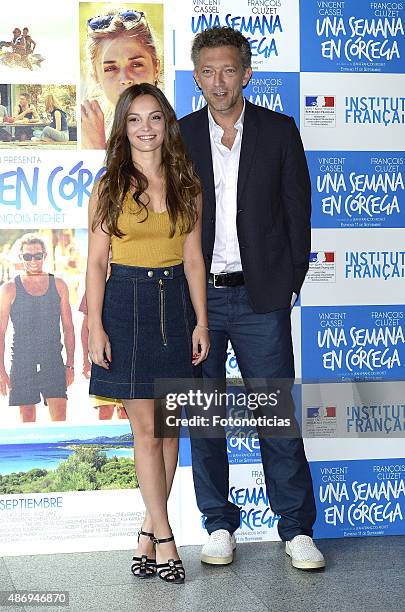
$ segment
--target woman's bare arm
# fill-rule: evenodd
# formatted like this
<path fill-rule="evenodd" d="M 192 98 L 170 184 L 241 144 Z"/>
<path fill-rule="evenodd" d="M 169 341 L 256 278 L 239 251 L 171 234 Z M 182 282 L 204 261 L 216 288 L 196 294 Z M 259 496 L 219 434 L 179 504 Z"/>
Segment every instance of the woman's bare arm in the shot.
<path fill-rule="evenodd" d="M 86 292 L 88 311 L 88 327 L 89 331 L 88 348 L 93 362 L 108 369 L 108 364 L 105 360 L 105 354 L 109 362 L 111 360 L 111 351 L 108 338 L 103 328 L 102 319 L 102 311 L 107 271 L 110 241 L 110 236 L 103 231 L 99 224 L 93 232 L 92 226 L 98 200 L 97 195 L 98 185 L 94 185 L 92 193 L 89 201 L 88 222 L 88 257 L 86 275 Z"/>
<path fill-rule="evenodd" d="M 196 365 L 202 361 L 207 357 L 209 349 L 208 322 L 207 307 L 206 284 L 206 273 L 201 244 L 201 221 L 202 199 L 200 194 L 197 201 L 198 211 L 198 220 L 192 231 L 187 237 L 185 241 L 183 254 L 184 260 L 184 269 L 189 288 L 191 300 L 193 305 L 197 320 L 197 325 L 193 333 L 193 364 Z M 199 356 L 194 358 L 194 354 Z M 200 345 L 201 351 L 198 348 Z"/>

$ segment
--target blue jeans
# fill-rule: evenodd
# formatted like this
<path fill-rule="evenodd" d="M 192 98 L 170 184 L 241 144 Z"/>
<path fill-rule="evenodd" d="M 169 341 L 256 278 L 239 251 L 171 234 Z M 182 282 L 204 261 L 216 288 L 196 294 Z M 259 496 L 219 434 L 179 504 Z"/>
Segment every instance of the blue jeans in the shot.
<path fill-rule="evenodd" d="M 67 142 L 69 139 L 69 134 L 68 130 L 64 131 L 58 130 L 49 126 L 45 126 L 45 127 L 42 132 L 41 137 L 51 139 L 57 142 Z"/>
<path fill-rule="evenodd" d="M 248 378 L 294 379 L 294 363 L 291 334 L 290 308 L 282 309 L 264 314 L 256 314 L 251 306 L 245 286 L 218 288 L 208 285 L 208 310 L 211 346 L 209 356 L 203 364 L 203 378 L 224 378 L 228 340 L 231 341 L 243 378 L 248 385 Z M 268 496 L 273 511 L 280 515 L 278 529 L 281 540 L 289 540 L 300 534 L 312 536 L 312 529 L 316 516 L 316 509 L 311 476 L 301 437 L 265 437 L 258 428 L 258 434 Z M 226 529 L 232 533 L 240 526 L 240 508 L 228 500 L 229 486 L 229 468 L 225 432 L 223 437 L 205 438 L 191 435 L 191 443 L 193 476 L 198 507 L 206 517 L 206 528 L 209 533 L 218 529 Z M 293 407 L 286 416 L 293 416 Z"/>

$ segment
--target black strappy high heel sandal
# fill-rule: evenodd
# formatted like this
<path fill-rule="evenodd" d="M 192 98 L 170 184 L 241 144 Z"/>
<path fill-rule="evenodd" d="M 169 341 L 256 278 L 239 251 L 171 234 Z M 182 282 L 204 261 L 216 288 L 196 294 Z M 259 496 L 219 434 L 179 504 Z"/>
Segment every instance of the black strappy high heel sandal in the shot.
<path fill-rule="evenodd" d="M 158 576 L 163 580 L 169 583 L 180 584 L 184 583 L 185 579 L 185 571 L 181 559 L 175 560 L 171 558 L 165 563 L 157 564 L 156 568 Z M 154 537 L 152 540 L 155 546 L 158 544 L 174 541 L 174 535 L 168 538 L 160 539 Z"/>
<path fill-rule="evenodd" d="M 155 577 L 156 573 L 156 559 L 151 559 L 146 556 L 148 555 L 143 555 L 139 557 L 134 556 L 132 560 L 131 571 L 134 576 L 142 579 Z M 154 534 L 149 532 L 144 532 L 142 529 L 138 531 L 138 545 L 139 541 L 140 535 L 148 536 L 154 543 Z"/>

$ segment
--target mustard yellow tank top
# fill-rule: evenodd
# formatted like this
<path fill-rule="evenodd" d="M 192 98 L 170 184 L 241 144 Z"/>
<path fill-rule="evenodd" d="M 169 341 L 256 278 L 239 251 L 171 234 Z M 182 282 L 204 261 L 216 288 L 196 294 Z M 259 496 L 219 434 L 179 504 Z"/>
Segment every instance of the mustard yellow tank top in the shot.
<path fill-rule="evenodd" d="M 146 219 L 146 212 L 133 199 L 132 194 L 128 193 L 124 198 L 123 209 L 118 219 L 118 227 L 125 235 L 121 238 L 111 236 L 112 263 L 144 267 L 164 267 L 176 265 L 183 262 L 183 247 L 187 234 L 181 235 L 177 227 L 173 238 L 169 238 L 170 228 L 169 215 L 167 211 L 158 213 L 148 210 L 148 215 Z"/>

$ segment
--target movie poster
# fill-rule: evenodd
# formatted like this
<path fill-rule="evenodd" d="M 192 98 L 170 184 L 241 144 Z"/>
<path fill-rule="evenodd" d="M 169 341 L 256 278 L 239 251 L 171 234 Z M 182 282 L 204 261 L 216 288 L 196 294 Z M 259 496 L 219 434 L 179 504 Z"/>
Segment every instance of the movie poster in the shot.
<path fill-rule="evenodd" d="M 129 85 L 145 82 L 156 85 L 164 91 L 164 57 L 163 4 L 137 3 L 80 2 L 79 8 L 80 57 L 81 149 L 105 149 L 105 144 L 110 134 L 116 104 L 120 95 Z"/>
<path fill-rule="evenodd" d="M 134 463 L 134 439 L 120 398 L 90 397 L 85 285 L 88 203 L 94 185 L 105 170 L 105 151 L 119 94 L 133 83 L 150 82 L 164 91 L 180 117 L 203 108 L 206 102 L 195 82 L 190 54 L 194 35 L 214 26 L 230 26 L 248 38 L 252 53 L 253 76 L 243 92 L 248 101 L 271 111 L 292 116 L 301 132 L 312 183 L 312 239 L 306 280 L 291 313 L 296 375 L 294 398 L 314 481 L 318 515 L 314 537 L 353 537 L 404 533 L 403 436 L 404 432 L 403 373 L 405 354 L 403 287 L 405 274 L 404 229 L 404 182 L 405 102 L 403 2 L 384 7 L 366 0 L 338 2 L 307 0 L 155 0 L 137 3 L 65 1 L 61 6 L 47 0 L 35 4 L 22 0 L 14 7 L 3 7 L 0 26 L 0 485 L 0 545 L 3 555 L 134 548 L 144 509 Z M 226 438 L 230 469 L 230 499 L 241 508 L 241 527 L 235 535 L 240 542 L 278 540 L 278 517 L 271 509 L 265 485 L 258 437 L 250 430 L 244 437 L 228 430 Z M 180 439 L 179 467 L 170 500 L 171 521 L 179 544 L 199 544 L 205 540 L 204 519 L 195 502 L 189 438 Z M 227 346 L 226 373 L 229 378 L 242 378 L 231 343 Z"/>
<path fill-rule="evenodd" d="M 364 152 L 342 151 L 308 151 L 307 156 L 313 189 L 312 200 L 313 209 L 311 218 L 313 228 L 399 228 L 405 226 L 405 193 L 404 156 L 403 152 L 387 151 Z"/>
<path fill-rule="evenodd" d="M 404 2 L 371 2 L 367 0 L 348 0 L 333 2 L 326 0 L 305 0 L 300 2 L 301 56 L 301 71 L 310 72 L 399 73 L 403 72 L 405 64 L 404 55 L 405 51 L 404 42 Z"/>

